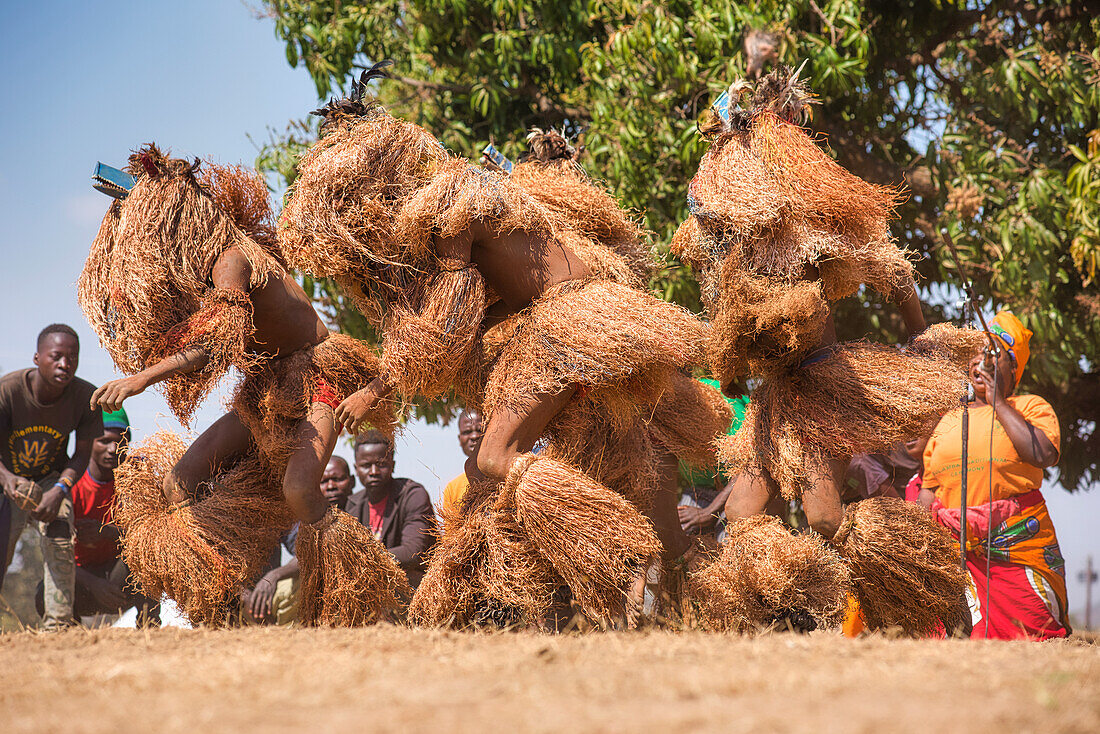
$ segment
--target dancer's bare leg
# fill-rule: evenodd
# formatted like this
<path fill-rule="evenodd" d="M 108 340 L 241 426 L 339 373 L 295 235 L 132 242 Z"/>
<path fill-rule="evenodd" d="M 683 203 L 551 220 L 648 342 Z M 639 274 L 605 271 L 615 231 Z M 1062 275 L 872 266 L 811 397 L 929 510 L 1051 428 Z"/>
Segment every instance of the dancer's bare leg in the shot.
<path fill-rule="evenodd" d="M 840 488 L 848 463 L 846 459 L 822 459 L 819 463 L 807 465 L 808 473 L 809 487 L 803 491 L 802 502 L 807 521 L 812 529 L 827 539 L 831 539 L 836 533 L 843 518 L 844 510 L 840 495 Z"/>
<path fill-rule="evenodd" d="M 747 473 L 742 473 L 735 478 L 733 487 L 726 502 L 725 509 L 726 515 L 729 520 L 763 514 L 766 510 L 780 495 L 778 484 L 769 476 L 754 476 Z"/>
<path fill-rule="evenodd" d="M 542 435 L 550 421 L 567 406 L 576 391 L 571 387 L 556 393 L 543 394 L 524 402 L 512 409 L 499 409 L 490 418 L 477 454 L 465 463 L 467 474 L 471 481 L 487 478 L 499 482 L 504 481 L 512 461 L 523 454 L 531 451 L 535 443 Z"/>
<path fill-rule="evenodd" d="M 320 403 L 314 403 L 296 431 L 296 448 L 289 458 L 283 483 L 283 492 L 287 503 L 294 514 L 301 522 L 312 523 L 321 519 L 330 507 L 320 488 L 321 479 L 328 461 L 331 457 L 339 431 L 331 407 Z"/>
<path fill-rule="evenodd" d="M 662 452 L 659 457 L 658 472 L 658 486 L 650 509 L 646 514 L 652 522 L 662 546 L 661 560 L 666 563 L 673 561 L 682 557 L 692 545 L 692 540 L 683 529 L 680 522 L 677 508 L 679 499 L 679 464 L 677 458 L 669 452 Z"/>
<path fill-rule="evenodd" d="M 199 435 L 164 479 L 162 487 L 163 494 L 169 503 L 174 505 L 194 497 L 199 485 L 209 480 L 224 465 L 248 451 L 252 443 L 252 436 L 235 411 L 230 411 Z"/>
<path fill-rule="evenodd" d="M 652 523 L 662 547 L 661 562 L 656 568 L 683 557 L 691 546 L 691 540 L 683 530 L 677 513 L 679 474 L 678 460 L 670 452 L 661 452 L 657 469 L 658 482 L 651 506 L 644 512 Z M 650 564 L 641 569 L 627 591 L 627 625 L 633 627 L 637 625 L 644 609 L 645 592 L 649 583 Z M 656 596 L 661 591 L 658 586 L 652 588 Z"/>
<path fill-rule="evenodd" d="M 788 501 L 777 491 L 768 502 L 765 509 L 766 514 L 776 517 L 788 523 L 790 507 Z"/>

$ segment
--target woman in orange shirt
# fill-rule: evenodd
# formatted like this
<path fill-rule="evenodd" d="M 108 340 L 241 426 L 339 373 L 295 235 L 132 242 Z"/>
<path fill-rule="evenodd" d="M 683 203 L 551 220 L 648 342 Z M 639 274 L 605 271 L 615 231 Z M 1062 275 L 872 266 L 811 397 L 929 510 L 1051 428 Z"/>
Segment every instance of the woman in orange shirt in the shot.
<path fill-rule="evenodd" d="M 1001 348 L 997 363 L 997 383 L 978 355 L 969 364 L 969 376 L 975 396 L 969 407 L 967 502 L 967 564 L 973 581 L 970 598 L 974 624 L 972 638 L 1040 638 L 1065 637 L 1069 630 L 1063 560 L 1041 490 L 1044 469 L 1058 464 L 1060 436 L 1057 418 L 1050 404 L 1036 395 L 1013 395 L 1028 359 L 1031 333 L 1009 312 L 1000 312 L 989 325 Z M 958 537 L 961 526 L 962 408 L 949 412 L 937 426 L 925 450 L 923 484 L 918 500 Z"/>

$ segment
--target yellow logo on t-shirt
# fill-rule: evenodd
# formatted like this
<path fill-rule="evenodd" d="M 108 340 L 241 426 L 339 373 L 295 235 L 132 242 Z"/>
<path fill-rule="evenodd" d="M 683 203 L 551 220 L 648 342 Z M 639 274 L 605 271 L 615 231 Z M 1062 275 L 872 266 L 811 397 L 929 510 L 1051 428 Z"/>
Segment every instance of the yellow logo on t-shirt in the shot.
<path fill-rule="evenodd" d="M 66 437 L 49 425 L 36 425 L 26 427 L 13 432 L 9 440 L 9 452 L 12 458 L 13 470 L 16 475 L 25 476 L 38 474 L 49 468 L 59 449 L 67 443 Z"/>

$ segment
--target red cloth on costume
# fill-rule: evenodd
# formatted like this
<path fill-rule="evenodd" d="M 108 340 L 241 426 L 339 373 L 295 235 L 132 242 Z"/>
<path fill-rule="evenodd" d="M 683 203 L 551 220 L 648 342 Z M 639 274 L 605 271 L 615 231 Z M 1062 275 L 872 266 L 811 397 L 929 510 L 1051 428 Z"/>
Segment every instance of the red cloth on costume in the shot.
<path fill-rule="evenodd" d="M 323 404 L 329 406 L 335 411 L 342 400 L 340 396 L 334 388 L 322 377 L 318 376 L 315 385 L 313 393 L 311 397 L 311 404 Z M 343 429 L 343 424 L 337 421 L 337 430 L 339 434 Z"/>
<path fill-rule="evenodd" d="M 73 512 L 74 524 L 85 519 L 102 525 L 112 523 L 111 506 L 115 496 L 115 481 L 99 482 L 86 472 L 72 487 Z M 122 549 L 116 540 L 105 539 L 93 544 L 85 544 L 74 540 L 74 553 L 77 566 L 83 567 L 103 564 L 118 558 Z"/>
<path fill-rule="evenodd" d="M 311 399 L 311 403 L 321 403 L 329 406 L 334 410 L 339 406 L 341 399 L 336 390 L 321 377 L 318 376 Z"/>

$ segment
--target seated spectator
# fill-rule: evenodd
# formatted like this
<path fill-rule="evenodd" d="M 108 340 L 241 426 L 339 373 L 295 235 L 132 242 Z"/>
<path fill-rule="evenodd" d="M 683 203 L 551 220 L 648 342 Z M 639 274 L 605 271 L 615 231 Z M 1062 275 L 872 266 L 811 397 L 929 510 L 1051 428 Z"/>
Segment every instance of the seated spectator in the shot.
<path fill-rule="evenodd" d="M 416 589 L 426 569 L 425 554 L 434 544 L 436 537 L 436 525 L 434 511 L 428 494 L 422 485 L 410 479 L 393 477 L 395 463 L 394 448 L 390 439 L 379 431 L 369 431 L 356 438 L 354 459 L 355 471 L 364 489 L 352 495 L 348 502 L 347 512 L 367 526 L 394 556 L 407 575 L 411 586 Z"/>
<path fill-rule="evenodd" d="M 893 485 L 893 468 L 885 454 L 877 453 L 865 453 L 853 455 L 845 471 L 841 488 L 841 500 L 846 504 L 874 497 L 900 497 Z"/>
<path fill-rule="evenodd" d="M 891 484 L 897 496 L 904 498 L 907 486 L 915 474 L 919 475 L 922 470 L 922 455 L 926 438 L 900 443 L 891 448 L 885 455 L 886 461 L 891 473 Z M 915 448 L 919 443 L 919 449 Z"/>
<path fill-rule="evenodd" d="M 135 589 L 127 567 L 122 559 L 119 529 L 112 523 L 111 510 L 115 498 L 114 475 L 130 433 L 128 419 L 124 409 L 103 414 L 104 433 L 92 442 L 90 460 L 86 471 L 72 488 L 75 570 L 74 618 L 78 619 L 99 614 L 120 614 L 131 607 L 137 607 L 137 626 L 159 626 L 159 602 L 141 595 Z M 36 600 L 40 615 L 44 612 L 43 587 L 40 583 Z"/>
<path fill-rule="evenodd" d="M 103 434 L 102 414 L 88 406 L 96 387 L 74 375 L 79 363 L 79 340 L 75 331 L 65 324 L 51 324 L 38 335 L 33 368 L 15 371 L 0 378 L 0 481 L 4 496 L 0 498 L 0 552 L 6 553 L 0 572 L 0 589 L 22 531 L 29 521 L 34 523 L 40 537 L 45 566 L 43 628 L 52 632 L 73 624 L 74 583 L 73 512 L 71 489 L 88 467 L 92 441 Z M 71 434 L 76 433 L 72 458 L 66 453 Z"/>
<path fill-rule="evenodd" d="M 458 419 L 458 437 L 461 449 L 467 458 L 474 458 L 484 434 L 483 418 L 478 410 L 463 410 Z M 448 483 L 444 489 L 442 502 L 444 514 L 457 513 L 461 511 L 462 502 L 469 485 L 467 475 L 463 472 Z"/>
<path fill-rule="evenodd" d="M 916 442 L 911 441 L 906 443 L 899 443 L 885 453 L 858 454 L 853 456 L 846 470 L 842 487 L 842 501 L 846 503 L 858 501 L 873 497 L 893 497 L 902 498 L 906 496 L 906 487 L 915 475 L 921 471 L 920 453 L 914 453 L 912 449 Z"/>
<path fill-rule="evenodd" d="M 241 608 L 252 621 L 285 625 L 297 619 L 298 603 L 298 580 L 299 564 L 295 555 L 298 524 L 297 522 L 282 540 L 282 545 L 292 556 L 288 563 L 280 565 L 281 548 L 277 547 L 274 552 L 270 570 L 263 575 L 253 588 L 244 592 L 241 598 Z M 344 511 L 354 488 L 354 482 L 348 464 L 342 457 L 332 455 L 322 476 L 320 487 L 325 497 L 332 506 Z"/>
<path fill-rule="evenodd" d="M 724 503 L 728 497 L 731 486 L 725 474 L 715 473 L 718 468 L 712 467 L 709 471 L 693 469 L 681 461 L 680 468 L 680 485 L 682 493 L 677 510 L 680 523 L 684 531 L 692 535 L 714 535 L 718 542 L 724 541 L 725 532 Z"/>
<path fill-rule="evenodd" d="M 678 516 L 682 528 L 691 535 L 712 535 L 720 542 L 725 541 L 725 529 L 724 506 L 734 484 L 716 467 L 694 468 L 680 461 L 679 471 L 682 494 L 678 508 Z M 735 398 L 723 396 L 732 410 L 732 421 L 728 434 L 733 435 L 741 425 L 749 400 L 748 396 L 742 395 Z M 721 389 L 717 380 L 704 378 L 699 381 L 716 389 Z"/>

